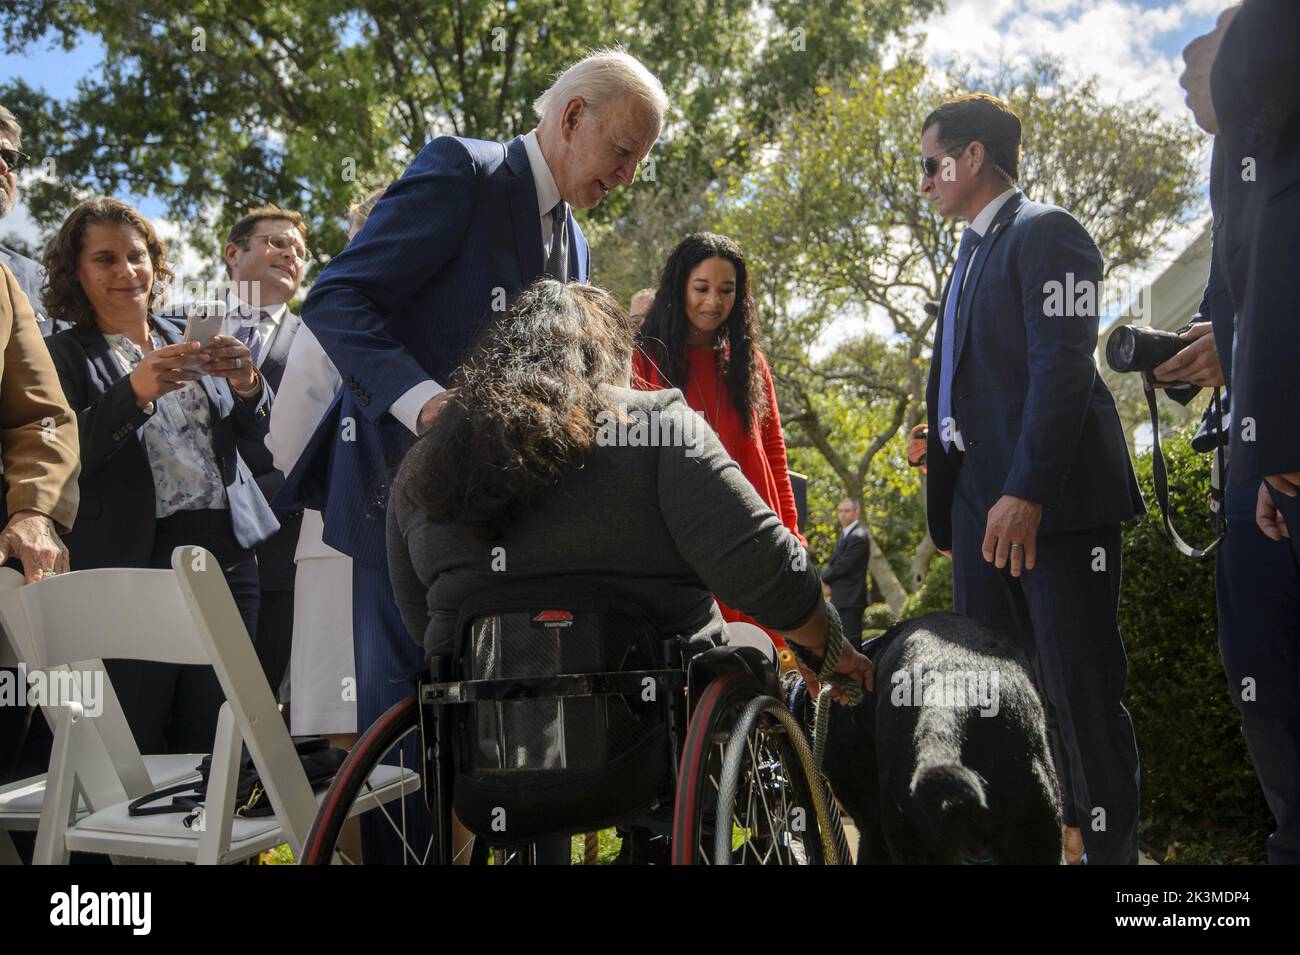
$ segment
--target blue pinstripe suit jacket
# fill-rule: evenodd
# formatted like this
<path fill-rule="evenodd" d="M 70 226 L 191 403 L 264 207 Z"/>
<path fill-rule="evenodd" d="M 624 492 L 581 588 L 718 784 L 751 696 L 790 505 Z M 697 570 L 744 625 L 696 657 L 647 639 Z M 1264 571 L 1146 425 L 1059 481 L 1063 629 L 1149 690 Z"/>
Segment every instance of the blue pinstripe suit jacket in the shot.
<path fill-rule="evenodd" d="M 385 514 L 392 475 L 414 436 L 387 411 L 406 391 L 430 377 L 446 385 L 490 313 L 545 272 L 537 195 L 522 136 L 506 144 L 442 136 L 430 142 L 378 202 L 360 233 L 323 271 L 303 305 L 301 315 L 340 372 L 344 385 L 275 500 L 276 507 L 307 506 L 324 511 L 325 542 L 374 569 L 386 567 Z M 571 280 L 587 281 L 590 250 L 571 213 L 568 218 Z"/>

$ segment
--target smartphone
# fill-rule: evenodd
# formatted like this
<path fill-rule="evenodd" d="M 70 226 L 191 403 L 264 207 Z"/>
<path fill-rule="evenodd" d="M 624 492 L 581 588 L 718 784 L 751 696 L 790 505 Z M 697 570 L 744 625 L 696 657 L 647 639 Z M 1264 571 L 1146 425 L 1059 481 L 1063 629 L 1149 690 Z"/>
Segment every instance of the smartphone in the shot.
<path fill-rule="evenodd" d="M 188 302 L 184 308 L 187 321 L 183 341 L 188 342 L 198 342 L 203 346 L 209 345 L 216 335 L 221 333 L 226 313 L 226 303 L 220 301 Z M 203 371 L 202 366 L 197 364 L 184 366 L 191 371 Z"/>

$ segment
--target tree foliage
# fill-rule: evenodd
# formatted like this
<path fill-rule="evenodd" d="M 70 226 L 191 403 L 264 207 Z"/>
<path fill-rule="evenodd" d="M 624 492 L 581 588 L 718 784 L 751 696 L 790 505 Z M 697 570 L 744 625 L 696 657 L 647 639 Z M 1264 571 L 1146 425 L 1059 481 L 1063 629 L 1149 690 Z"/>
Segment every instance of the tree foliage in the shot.
<path fill-rule="evenodd" d="M 35 219 L 49 228 L 58 222 L 81 192 L 151 194 L 164 201 L 170 217 L 192 224 L 196 246 L 212 251 L 216 235 L 246 207 L 269 200 L 300 209 L 309 217 L 320 249 L 342 245 L 340 215 L 350 200 L 397 175 L 432 135 L 444 133 L 503 140 L 533 127 L 531 103 L 560 71 L 592 48 L 622 44 L 655 71 L 670 94 L 672 109 L 666 134 L 655 151 L 654 185 L 638 197 L 622 189 L 595 216 L 604 222 L 619 219 L 635 198 L 695 192 L 712 176 L 716 157 L 739 161 L 737 129 L 771 124 L 818 82 L 875 59 L 879 41 L 938 1 L 862 0 L 808 6 L 752 0 L 602 0 L 596 3 L 543 0 L 116 0 L 13 0 L 1 29 L 8 50 L 54 42 L 70 47 L 83 33 L 101 37 L 107 51 L 101 76 L 82 81 L 76 98 L 61 104 L 19 82 L 0 87 L 0 99 L 14 104 L 35 156 L 54 158 L 55 181 L 33 183 L 26 195 Z"/>
<path fill-rule="evenodd" d="M 818 86 L 813 108 L 788 117 L 746 168 L 728 169 L 721 221 L 751 257 L 791 446 L 812 448 L 840 480 L 840 493 L 862 497 L 878 455 L 924 417 L 923 399 L 935 318 L 924 306 L 939 301 L 962 225 L 941 219 L 919 188 L 919 135 L 924 116 L 939 102 L 961 91 L 988 90 L 1007 99 L 1024 120 L 1023 188 L 1030 197 L 1069 208 L 1098 241 L 1112 274 L 1140 265 L 1195 208 L 1200 139 L 1187 123 L 1164 122 L 1144 104 L 1103 102 L 1093 80 L 1068 80 L 1057 62 L 1044 59 L 1025 71 L 982 75 L 961 67 L 937 74 L 912 57 L 891 68 L 869 67 L 841 84 Z M 874 559 L 871 571 L 896 610 L 905 596 L 885 560 Z M 911 568 L 913 582 L 933 551 L 922 531 L 920 566 Z M 827 338 L 841 343 L 826 355 Z"/>

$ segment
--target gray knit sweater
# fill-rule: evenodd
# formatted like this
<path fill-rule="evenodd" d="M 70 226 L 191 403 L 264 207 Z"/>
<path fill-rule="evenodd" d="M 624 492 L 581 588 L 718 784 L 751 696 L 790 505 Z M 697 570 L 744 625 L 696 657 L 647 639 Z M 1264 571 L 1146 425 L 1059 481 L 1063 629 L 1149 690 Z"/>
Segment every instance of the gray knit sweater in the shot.
<path fill-rule="evenodd" d="M 427 444 L 417 443 L 405 459 L 395 481 L 388 511 L 388 558 L 397 604 L 408 632 L 432 654 L 451 651 L 458 606 L 477 589 L 511 580 L 564 575 L 600 578 L 607 591 L 642 606 L 665 634 L 720 636 L 723 624 L 712 594 L 772 629 L 791 629 L 805 622 L 821 598 L 819 577 L 798 542 L 756 493 L 708 426 L 674 389 L 654 392 L 610 388 L 611 399 L 626 409 L 631 420 L 621 429 L 609 421 L 581 467 L 569 474 L 543 504 L 517 522 L 503 540 L 484 541 L 458 523 L 434 524 L 406 499 L 405 488 L 417 472 Z"/>

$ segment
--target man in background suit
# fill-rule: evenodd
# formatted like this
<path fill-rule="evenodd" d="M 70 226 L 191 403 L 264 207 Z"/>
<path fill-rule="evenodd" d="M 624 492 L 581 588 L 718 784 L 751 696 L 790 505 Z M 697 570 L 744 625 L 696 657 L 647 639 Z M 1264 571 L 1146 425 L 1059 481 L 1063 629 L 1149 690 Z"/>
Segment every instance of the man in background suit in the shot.
<path fill-rule="evenodd" d="M 1300 353 L 1300 292 L 1294 274 L 1300 243 L 1300 5 L 1289 0 L 1246 0 L 1226 28 L 1211 73 L 1211 87 L 1227 181 L 1233 184 L 1224 204 L 1220 260 L 1237 312 L 1232 376 L 1235 411 L 1230 450 L 1237 482 L 1264 478 L 1277 494 L 1293 502 L 1300 491 L 1300 407 L 1295 388 L 1296 358 Z M 1295 512 L 1291 505 L 1282 505 L 1283 515 Z"/>
<path fill-rule="evenodd" d="M 250 209 L 232 227 L 222 254 L 230 283 L 226 298 L 228 310 L 223 332 L 248 344 L 256 367 L 274 392 L 279 388 L 289 351 L 301 321 L 287 306 L 299 289 L 307 263 L 307 225 L 300 213 L 271 205 Z M 258 656 L 273 692 L 277 692 L 287 670 L 292 642 L 295 568 L 294 556 L 302 520 L 302 508 L 276 508 L 280 530 L 257 547 L 261 592 L 256 639 Z M 284 483 L 284 475 L 275 468 L 270 450 L 259 440 L 240 440 L 239 449 L 269 504 Z"/>
<path fill-rule="evenodd" d="M 21 128 L 13 114 L 0 104 L 0 220 L 12 212 L 18 197 L 17 173 L 30 162 L 30 157 L 21 152 Z M 44 269 L 39 263 L 0 244 L 0 264 L 7 266 L 27 298 L 34 313 L 42 337 L 47 337 L 57 330 L 53 321 L 47 319 L 42 306 L 41 290 L 45 280 Z"/>
<path fill-rule="evenodd" d="M 1162 366 L 1156 374 L 1204 385 L 1228 384 L 1232 422 L 1226 494 L 1227 533 L 1215 556 L 1220 648 L 1230 692 L 1242 718 L 1242 730 L 1264 795 L 1277 826 L 1266 842 L 1270 864 L 1300 864 L 1300 585 L 1300 512 L 1294 493 L 1300 467 L 1300 430 L 1294 392 L 1282 387 L 1294 373 L 1300 301 L 1289 266 L 1300 246 L 1296 199 L 1300 191 L 1300 9 L 1295 4 L 1249 3 L 1226 8 L 1212 32 L 1192 41 L 1183 53 L 1188 67 L 1180 80 L 1197 123 L 1215 137 L 1210 192 L 1214 223 L 1211 271 L 1198 317 L 1212 325 L 1218 380 Z M 1252 419 L 1255 441 L 1246 440 L 1246 418 Z"/>
<path fill-rule="evenodd" d="M 949 100 L 931 113 L 922 125 L 922 188 L 944 216 L 968 221 L 941 305 L 928 386 L 927 515 L 932 540 L 953 558 L 955 609 L 1015 638 L 1032 661 L 1053 727 L 1067 828 L 1079 827 L 1089 863 L 1135 864 L 1137 860 L 1138 756 L 1131 720 L 1122 703 L 1127 665 L 1117 621 L 1120 580 L 1120 521 L 1144 510 L 1115 404 L 1095 365 L 1102 258 L 1092 238 L 1067 211 L 1031 201 L 1015 188 L 1020 157 L 1020 121 L 1005 103 L 983 93 Z"/>
<path fill-rule="evenodd" d="M 842 528 L 831 557 L 822 574 L 823 590 L 837 610 L 843 623 L 844 635 L 850 639 L 854 646 L 860 648 L 861 644 L 864 611 L 868 603 L 867 573 L 870 556 L 870 537 L 860 521 L 859 502 L 847 497 L 837 505 L 837 516 Z"/>
<path fill-rule="evenodd" d="M 303 306 L 303 318 L 342 375 L 344 386 L 287 480 L 282 499 L 324 511 L 324 542 L 353 558 L 358 727 L 361 731 L 411 691 L 399 681 L 425 665 L 418 635 L 407 634 L 396 608 L 386 560 L 386 512 L 391 476 L 414 437 L 426 429 L 449 394 L 443 389 L 487 320 L 506 309 L 509 298 L 541 276 L 586 282 L 590 267 L 587 243 L 569 208 L 594 208 L 611 189 L 633 181 L 638 165 L 658 137 L 667 100 L 659 83 L 633 56 L 607 50 L 588 57 L 566 70 L 534 105 L 541 119 L 538 128 L 505 144 L 442 136 L 424 147 L 403 176 L 388 188 L 357 237 L 325 267 Z"/>

